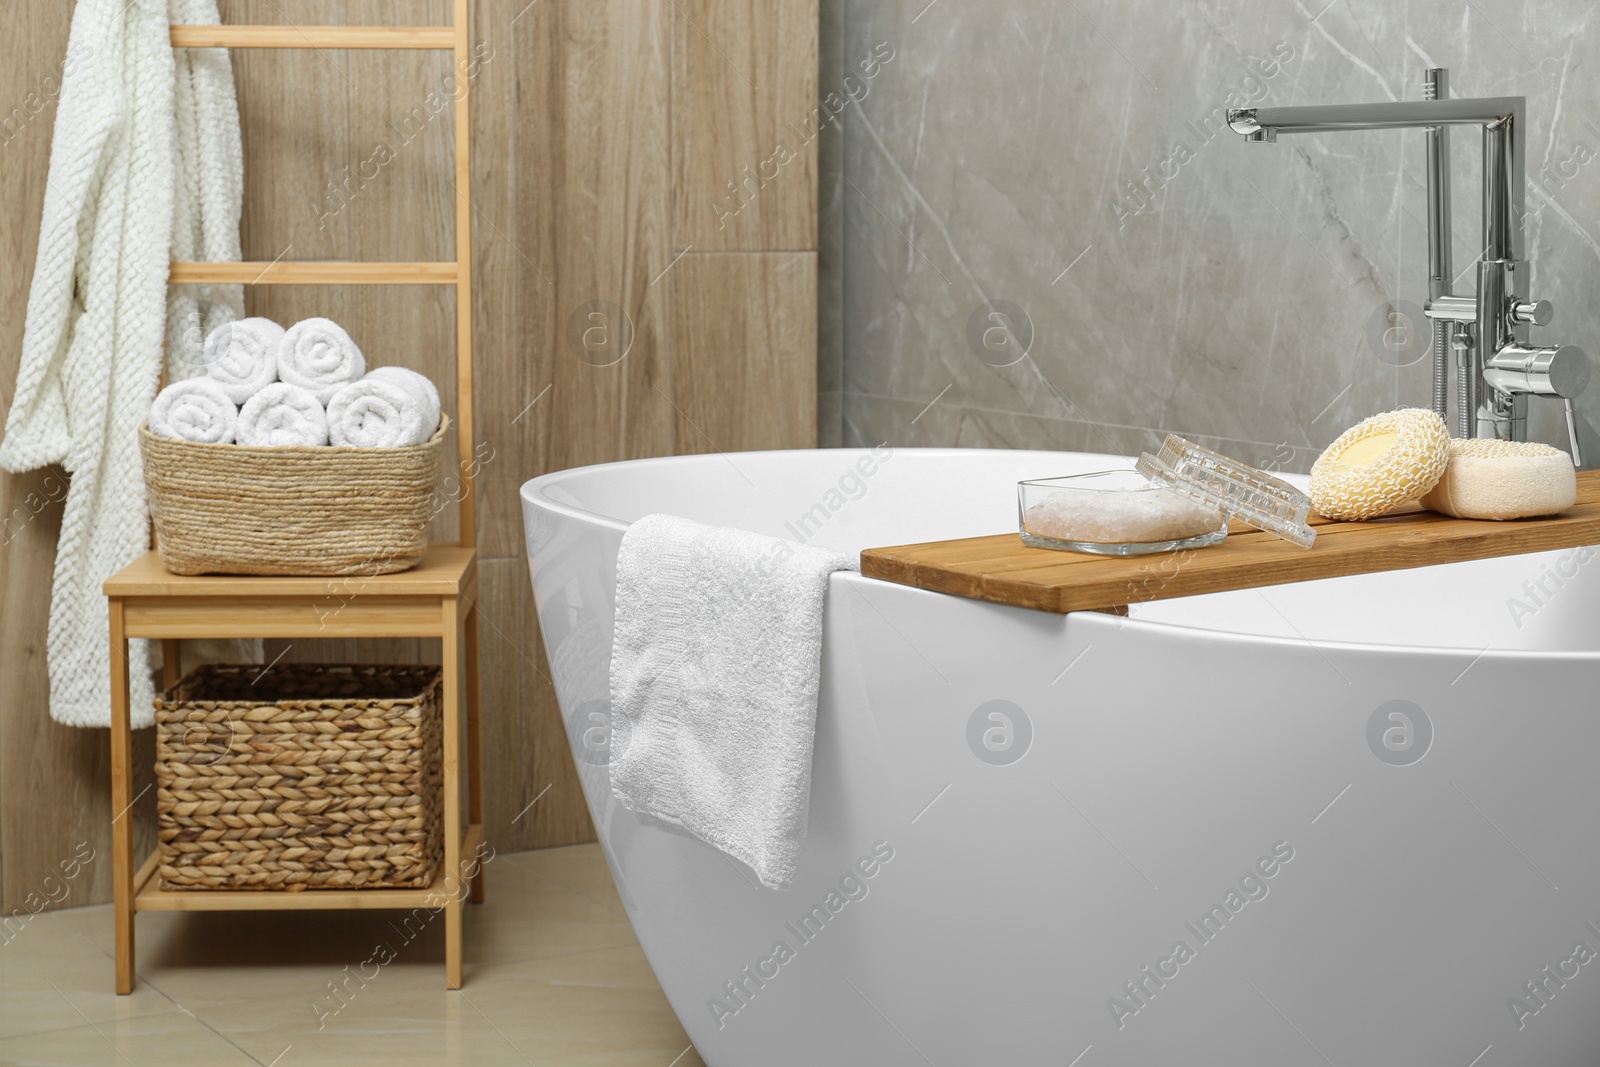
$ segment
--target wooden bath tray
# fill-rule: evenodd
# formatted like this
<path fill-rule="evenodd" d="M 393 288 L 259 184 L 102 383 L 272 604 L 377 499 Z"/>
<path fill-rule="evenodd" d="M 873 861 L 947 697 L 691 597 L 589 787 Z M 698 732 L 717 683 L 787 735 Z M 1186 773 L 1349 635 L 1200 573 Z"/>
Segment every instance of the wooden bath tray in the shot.
<path fill-rule="evenodd" d="M 1501 522 L 1452 519 L 1432 512 L 1418 512 L 1367 522 L 1336 522 L 1313 517 L 1319 536 L 1310 550 L 1236 523 L 1223 543 L 1210 547 L 1135 557 L 1113 557 L 1027 547 L 1016 533 L 863 550 L 860 558 L 863 575 L 929 590 L 1049 612 L 1118 609 L 1130 603 L 1582 546 L 1600 544 L 1600 471 L 1578 472 L 1578 504 L 1559 517 Z"/>

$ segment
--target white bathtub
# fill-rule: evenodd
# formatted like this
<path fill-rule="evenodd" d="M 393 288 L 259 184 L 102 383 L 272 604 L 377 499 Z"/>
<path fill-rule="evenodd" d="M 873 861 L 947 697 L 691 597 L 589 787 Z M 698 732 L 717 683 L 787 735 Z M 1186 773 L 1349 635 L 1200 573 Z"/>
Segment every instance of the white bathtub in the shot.
<path fill-rule="evenodd" d="M 1123 466 L 1115 457 L 1060 453 L 902 449 L 709 455 L 619 463 L 548 474 L 522 487 L 528 548 L 544 641 L 596 827 L 636 932 L 677 1014 L 710 1067 L 1129 1065 L 1592 1065 L 1600 1061 L 1600 958 L 1600 864 L 1596 780 L 1600 757 L 1600 561 L 1569 551 L 1134 606 L 1132 615 L 1034 613 L 837 574 L 829 589 L 809 837 L 793 888 L 774 893 L 712 848 L 620 808 L 608 793 L 605 741 L 615 553 L 627 522 L 654 511 L 792 537 L 803 515 L 811 542 L 850 550 L 1014 529 L 1016 480 Z"/>

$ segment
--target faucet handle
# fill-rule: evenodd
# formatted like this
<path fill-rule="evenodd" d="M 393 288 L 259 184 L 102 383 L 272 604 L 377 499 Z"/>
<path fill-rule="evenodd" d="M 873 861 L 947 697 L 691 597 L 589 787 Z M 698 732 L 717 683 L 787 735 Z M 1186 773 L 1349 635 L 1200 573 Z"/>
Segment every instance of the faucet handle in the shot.
<path fill-rule="evenodd" d="M 1485 361 L 1483 377 L 1488 384 L 1507 393 L 1568 398 L 1577 397 L 1587 386 L 1591 371 L 1590 361 L 1585 351 L 1577 345 L 1537 347 L 1512 344 L 1505 347 Z"/>
<path fill-rule="evenodd" d="M 1519 300 L 1514 303 L 1512 310 L 1512 318 L 1516 323 L 1544 326 L 1552 322 L 1554 310 L 1552 302 L 1545 300 Z"/>
<path fill-rule="evenodd" d="M 1591 371 L 1590 359 L 1582 348 L 1574 345 L 1543 347 L 1509 345 L 1486 361 L 1483 376 L 1485 383 L 1509 394 L 1545 396 L 1562 399 L 1571 449 L 1571 457 L 1575 465 L 1582 465 L 1574 400 L 1587 386 Z"/>

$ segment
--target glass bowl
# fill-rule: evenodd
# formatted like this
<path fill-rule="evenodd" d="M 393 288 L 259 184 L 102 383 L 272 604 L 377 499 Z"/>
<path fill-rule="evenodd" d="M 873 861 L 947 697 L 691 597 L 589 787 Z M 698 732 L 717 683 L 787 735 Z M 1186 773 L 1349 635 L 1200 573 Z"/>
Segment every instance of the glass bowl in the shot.
<path fill-rule="evenodd" d="M 1134 469 L 1122 469 L 1059 477 L 1018 482 L 1019 530 L 1023 542 L 1029 546 L 1106 555 L 1129 556 L 1207 546 L 1221 542 L 1227 535 L 1227 519 L 1220 510 L 1155 485 Z"/>

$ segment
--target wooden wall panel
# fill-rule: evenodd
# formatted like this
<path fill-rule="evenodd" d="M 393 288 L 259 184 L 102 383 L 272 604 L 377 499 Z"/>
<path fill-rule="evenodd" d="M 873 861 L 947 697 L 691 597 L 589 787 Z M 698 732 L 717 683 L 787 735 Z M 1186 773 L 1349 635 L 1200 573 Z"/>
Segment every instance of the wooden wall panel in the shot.
<path fill-rule="evenodd" d="M 536 651 L 537 635 L 524 629 L 521 604 L 531 602 L 526 563 L 517 558 L 482 561 L 479 576 L 479 629 L 482 736 L 485 781 L 493 785 L 485 793 L 485 837 L 498 850 L 514 851 L 540 845 L 530 805 L 543 787 L 534 772 L 534 729 L 537 721 L 524 714 L 525 694 L 541 680 L 542 663 Z"/>
<path fill-rule="evenodd" d="M 20 476 L 0 475 L 0 674 L 5 690 L 5 707 L 0 716 L 0 806 L 13 783 L 21 790 L 27 769 L 21 756 L 32 732 L 47 722 L 48 683 L 43 653 L 42 605 L 46 604 L 62 501 L 43 494 L 49 476 L 60 482 L 59 470 Z M 64 53 L 69 12 L 58 7 L 13 4 L 0 9 L 0 31 L 8 42 L 30 42 L 26 49 L 11 48 L 0 74 L 0 187 L 7 189 L 14 204 L 42 204 L 47 164 L 46 146 L 55 104 L 37 85 Z M 9 405 L 18 364 L 27 297 L 39 227 L 39 211 L 31 209 L 0 230 L 0 326 L 7 343 L 0 345 L 0 402 Z M 27 846 L 21 838 L 33 828 L 20 826 L 6 807 L 0 807 L 0 906 L 25 895 Z M 75 777 L 94 772 L 93 753 L 85 753 L 66 770 Z M 46 830 L 45 836 L 58 840 L 63 835 Z M 36 509 L 25 506 L 33 493 Z"/>
<path fill-rule="evenodd" d="M 518 19 L 524 5 L 478 3 L 473 37 L 484 61 L 471 87 L 474 146 L 473 226 L 476 359 L 476 434 L 482 459 L 477 506 L 479 553 L 488 558 L 522 559 L 523 543 L 518 486 L 531 475 L 524 458 L 535 454 L 538 428 L 552 397 L 539 395 L 550 382 L 548 367 L 537 356 L 535 334 L 552 317 L 554 261 L 549 240 L 540 228 L 551 211 L 524 212 L 519 199 L 548 204 L 552 183 L 526 171 L 521 162 L 525 110 L 535 98 L 519 60 L 539 47 L 532 15 Z"/>
<path fill-rule="evenodd" d="M 680 250 L 814 250 L 817 246 L 816 218 L 818 110 L 818 6 L 816 0 L 674 0 L 675 36 L 673 102 L 675 243 Z"/>
<path fill-rule="evenodd" d="M 816 254 L 811 252 L 689 254 L 675 270 L 675 369 L 680 411 L 677 448 L 680 453 L 814 446 L 816 430 Z"/>
<path fill-rule="evenodd" d="M 544 657 L 525 559 L 518 488 L 530 477 L 569 466 L 706 448 L 690 420 L 709 431 L 721 449 L 806 446 L 814 441 L 815 156 L 809 148 L 721 231 L 707 193 L 767 158 L 789 122 L 803 126 L 816 93 L 816 0 L 765 5 L 749 0 L 475 0 L 474 39 L 486 53 L 473 84 L 477 448 L 480 453 L 480 626 L 489 838 L 504 849 L 560 845 L 593 839 Z M 450 67 L 448 55 L 295 51 L 235 53 L 246 149 L 245 255 L 260 259 L 445 259 L 453 255 L 452 114 L 415 118 Z M 67 904 L 109 899 L 107 733 L 57 727 L 47 718 L 44 639 L 59 499 L 0 545 L 0 909 L 14 908 L 81 839 L 102 852 Z M 453 408 L 453 291 L 443 288 L 290 287 L 249 290 L 249 310 L 288 322 L 319 313 L 349 325 L 373 364 L 402 363 L 432 376 Z M 0 149 L 0 184 L 20 207 L 0 233 L 0 400 L 10 400 L 48 156 L 51 115 L 43 114 Z M 20 101 L 64 55 L 70 6 L 57 0 L 23 0 L 1 7 L 0 106 Z M 448 24 L 450 0 L 220 0 L 225 22 Z M 436 642 L 267 642 L 266 657 L 437 662 Z M 44 474 L 0 477 L 0 517 L 10 513 L 46 483 Z M 136 734 L 135 758 L 148 777 L 152 738 Z M 148 795 L 140 808 L 141 850 L 153 842 Z M 455 514 L 447 509 L 433 535 L 454 538 Z"/>
<path fill-rule="evenodd" d="M 553 312 L 540 337 L 553 386 L 550 406 L 537 414 L 546 431 L 543 470 L 672 452 L 670 313 L 672 249 L 669 240 L 669 4 L 653 0 L 564 0 L 540 4 L 527 14 L 538 45 L 526 63 L 547 73 L 538 86 L 544 102 L 524 115 L 522 168 L 553 181 L 556 210 L 549 235 L 555 262 Z"/>
<path fill-rule="evenodd" d="M 528 10 L 515 29 L 523 100 L 517 156 L 521 239 L 545 254 L 522 264 L 521 294 L 529 304 L 515 349 L 531 371 L 517 395 L 519 408 L 540 399 L 520 417 L 528 446 L 516 462 L 491 471 L 492 492 L 514 497 L 521 481 L 545 471 L 636 456 L 670 454 L 674 447 L 670 340 L 671 295 L 669 97 L 670 5 L 659 0 L 546 0 Z M 557 845 L 593 839 L 539 640 L 531 594 L 525 589 L 517 626 L 529 663 L 521 664 L 530 796 L 552 787 L 519 823 L 534 844 Z"/>
<path fill-rule="evenodd" d="M 521 818 L 522 833 L 538 848 L 591 841 L 596 839 L 581 788 L 579 770 L 572 757 L 539 628 L 537 609 L 532 596 L 527 594 L 527 568 L 525 564 L 518 570 L 525 584 L 520 589 L 518 627 L 521 647 L 527 658 L 519 664 L 524 715 L 522 737 L 528 759 L 525 804 L 538 800 Z"/>

